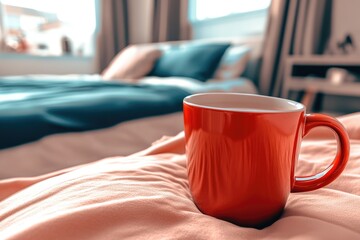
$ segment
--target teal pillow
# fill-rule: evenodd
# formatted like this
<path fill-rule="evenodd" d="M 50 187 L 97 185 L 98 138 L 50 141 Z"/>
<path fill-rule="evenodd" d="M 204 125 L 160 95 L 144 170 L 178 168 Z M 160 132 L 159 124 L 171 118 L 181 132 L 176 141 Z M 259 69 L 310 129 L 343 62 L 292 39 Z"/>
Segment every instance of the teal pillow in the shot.
<path fill-rule="evenodd" d="M 163 54 L 156 62 L 154 67 L 149 75 L 161 77 L 171 77 L 173 76 L 193 78 L 204 82 L 212 77 L 224 53 L 231 44 L 225 43 L 209 43 L 207 44 L 193 44 L 181 45 L 165 50 Z"/>

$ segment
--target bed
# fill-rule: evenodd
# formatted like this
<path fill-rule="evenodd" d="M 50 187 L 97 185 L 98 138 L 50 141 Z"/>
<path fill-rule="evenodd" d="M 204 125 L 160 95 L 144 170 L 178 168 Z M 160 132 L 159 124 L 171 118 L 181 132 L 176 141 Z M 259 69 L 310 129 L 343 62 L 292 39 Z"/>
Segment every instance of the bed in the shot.
<path fill-rule="evenodd" d="M 87 115 L 80 114 L 60 115 L 55 119 L 56 114 L 49 118 L 49 107 L 47 111 L 47 118 L 35 118 L 30 125 L 27 118 L 23 118 L 23 125 L 15 129 L 3 122 L 0 128 L 2 134 L 1 143 L 3 147 L 12 143 L 22 144 L 0 150 L 0 179 L 12 177 L 19 177 L 32 176 L 93 161 L 110 156 L 126 156 L 149 146 L 163 135 L 172 136 L 183 129 L 182 108 L 182 98 L 188 94 L 198 92 L 225 91 L 251 93 L 256 93 L 256 88 L 252 82 L 243 78 L 217 82 L 200 82 L 193 79 L 169 77 L 164 82 L 164 78 L 147 77 L 136 83 L 137 87 L 142 84 L 148 86 L 155 85 L 161 87 L 168 85 L 171 89 L 176 86 L 175 93 L 163 94 L 156 103 L 159 110 L 147 112 L 140 111 L 141 116 L 137 114 L 132 120 L 125 119 L 122 110 L 123 105 L 117 104 L 111 111 L 116 116 L 110 116 L 107 122 L 95 122 L 105 117 L 101 108 L 102 116 L 94 113 L 95 117 L 91 118 Z M 139 106 L 149 103 L 144 96 L 140 96 L 141 102 L 137 97 L 135 103 Z M 32 131 L 35 123 L 45 125 L 48 129 L 43 128 L 39 131 Z M 112 104 L 114 98 L 107 97 L 106 103 Z M 177 96 L 168 101 L 166 106 L 166 96 Z M 63 110 L 70 112 L 67 105 L 62 104 Z M 92 97 L 87 88 L 85 98 Z M 94 104 L 91 100 L 90 105 L 92 109 L 100 104 Z M 15 142 L 8 141 L 10 137 L 14 137 Z M 24 134 L 24 129 L 28 130 L 31 134 Z M 116 110 L 120 110 L 120 116 L 116 115 Z M 117 101 L 122 97 L 129 98 L 120 94 Z M 38 136 L 43 138 L 34 141 Z M 88 104 L 86 100 L 81 106 Z M 153 99 L 152 106 L 156 106 Z M 135 91 L 136 97 L 140 94 Z M 127 100 L 125 108 L 129 105 Z M 97 89 L 94 94 L 99 94 Z M 95 85 L 93 80 L 91 86 Z M 80 111 L 78 107 L 74 110 Z M 28 138 L 23 140 L 22 136 Z"/>
<path fill-rule="evenodd" d="M 138 118 L 175 112 L 181 110 L 181 101 L 189 92 L 179 87 L 160 85 L 131 84 L 118 82 L 90 81 L 69 81 L 35 80 L 28 79 L 24 81 L 13 79 L 7 81 L 3 79 L 0 82 L 0 92 L 2 100 L 0 106 L 0 130 L 2 137 L 0 143 L 0 148 L 6 148 L 36 140 L 48 135 L 56 133 L 93 130 L 108 127 L 121 122 Z"/>
<path fill-rule="evenodd" d="M 7 179 L 0 181 L 0 235 L 2 239 L 360 239 L 360 214 L 358 206 L 360 205 L 360 113 L 339 117 L 350 135 L 351 152 L 348 164 L 342 175 L 331 184 L 322 189 L 310 192 L 291 194 L 282 217 L 270 226 L 263 229 L 246 228 L 202 214 L 193 203 L 188 187 L 183 132 L 171 138 L 165 138 L 147 149 L 125 157 L 117 156 L 35 177 Z M 332 134 L 321 129 L 307 138 L 303 143 L 299 162 L 296 170 L 299 175 L 309 174 L 327 165 L 334 155 L 337 146 Z"/>
<path fill-rule="evenodd" d="M 204 43 L 185 42 L 136 45 L 129 46 L 120 52 L 100 75 L 65 75 L 61 76 L 51 75 L 0 76 L 0 130 L 1 134 L 0 149 L 8 148 L 38 140 L 48 135 L 71 132 L 80 132 L 111 127 L 119 123 L 152 116 L 157 116 L 182 111 L 182 99 L 189 94 L 213 91 L 233 91 L 249 93 L 256 93 L 255 83 L 248 79 L 239 77 L 244 70 L 250 50 L 246 47 L 233 45 L 227 42 Z"/>
<path fill-rule="evenodd" d="M 182 101 L 185 96 L 195 93 L 220 91 L 250 93 L 257 93 L 256 83 L 249 78 L 239 76 L 244 75 L 252 49 L 241 43 L 235 43 L 230 46 L 229 42 L 223 40 L 218 43 L 194 41 L 171 42 L 130 46 L 121 51 L 101 74 L 85 75 L 38 75 L 4 76 L 0 77 L 0 179 L 15 177 L 29 177 L 85 163 L 112 156 L 125 156 L 149 147 L 154 141 L 164 135 L 172 136 L 182 130 Z M 205 59 L 198 58 L 205 55 Z"/>

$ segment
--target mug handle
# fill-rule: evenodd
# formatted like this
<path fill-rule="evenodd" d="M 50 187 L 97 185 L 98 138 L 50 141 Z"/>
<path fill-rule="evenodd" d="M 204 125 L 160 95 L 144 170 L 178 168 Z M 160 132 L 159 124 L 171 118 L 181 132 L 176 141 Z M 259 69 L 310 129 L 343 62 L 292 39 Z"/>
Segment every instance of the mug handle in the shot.
<path fill-rule="evenodd" d="M 332 163 L 326 169 L 319 173 L 311 176 L 299 177 L 295 177 L 295 182 L 290 192 L 301 192 L 314 190 L 322 187 L 330 183 L 338 177 L 344 169 L 348 160 L 350 151 L 350 145 L 348 135 L 345 129 L 341 123 L 336 119 L 326 115 L 320 114 L 305 114 L 305 130 L 303 136 L 307 135 L 312 129 L 319 126 L 323 126 L 328 127 L 336 133 L 337 137 L 337 153 Z"/>

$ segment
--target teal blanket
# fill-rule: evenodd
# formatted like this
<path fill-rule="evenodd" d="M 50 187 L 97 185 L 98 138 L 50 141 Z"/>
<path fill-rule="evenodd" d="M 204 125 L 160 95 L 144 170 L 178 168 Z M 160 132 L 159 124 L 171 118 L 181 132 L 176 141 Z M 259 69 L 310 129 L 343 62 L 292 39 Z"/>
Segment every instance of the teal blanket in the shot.
<path fill-rule="evenodd" d="M 7 148 L 33 141 L 51 134 L 68 132 L 83 131 L 104 128 L 126 121 L 139 118 L 170 113 L 182 110 L 182 99 L 191 93 L 177 86 L 151 85 L 134 85 L 117 82 L 67 80 L 65 81 L 11 79 L 0 79 L 0 148 Z"/>

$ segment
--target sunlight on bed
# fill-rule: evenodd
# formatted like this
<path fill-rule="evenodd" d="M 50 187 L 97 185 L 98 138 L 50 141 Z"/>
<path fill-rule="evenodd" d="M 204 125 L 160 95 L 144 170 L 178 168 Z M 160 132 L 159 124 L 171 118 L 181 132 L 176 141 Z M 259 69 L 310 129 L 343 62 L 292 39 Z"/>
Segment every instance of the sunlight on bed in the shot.
<path fill-rule="evenodd" d="M 9 101 L 14 101 L 23 100 L 30 96 L 32 94 L 26 93 L 14 93 L 10 94 L 1 94 L 0 97 L 0 102 Z"/>

